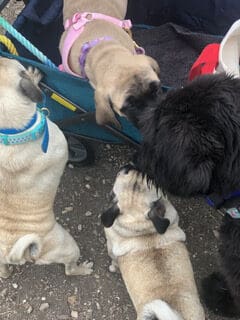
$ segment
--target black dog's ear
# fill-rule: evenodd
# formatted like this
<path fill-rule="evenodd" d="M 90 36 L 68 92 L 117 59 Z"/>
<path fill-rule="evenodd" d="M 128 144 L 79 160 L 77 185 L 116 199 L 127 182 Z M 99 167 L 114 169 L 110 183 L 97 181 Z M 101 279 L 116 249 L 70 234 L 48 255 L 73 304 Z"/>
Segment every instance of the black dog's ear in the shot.
<path fill-rule="evenodd" d="M 19 85 L 19 87 L 23 95 L 27 96 L 31 101 L 38 103 L 42 101 L 43 100 L 43 96 L 42 92 L 39 88 L 32 80 L 27 73 L 28 72 L 22 71 L 20 75 L 21 75 L 21 79 Z"/>
<path fill-rule="evenodd" d="M 101 221 L 104 226 L 104 227 L 108 228 L 112 226 L 115 220 L 120 213 L 120 209 L 118 207 L 116 203 L 104 212 L 102 213 L 101 217 Z"/>
<path fill-rule="evenodd" d="M 151 220 L 154 226 L 158 233 L 163 234 L 165 233 L 170 223 L 169 219 L 165 218 L 164 219 L 165 210 L 166 212 L 165 207 L 161 200 L 157 200 L 159 201 L 154 202 L 152 207 L 148 214 L 149 219 Z"/>

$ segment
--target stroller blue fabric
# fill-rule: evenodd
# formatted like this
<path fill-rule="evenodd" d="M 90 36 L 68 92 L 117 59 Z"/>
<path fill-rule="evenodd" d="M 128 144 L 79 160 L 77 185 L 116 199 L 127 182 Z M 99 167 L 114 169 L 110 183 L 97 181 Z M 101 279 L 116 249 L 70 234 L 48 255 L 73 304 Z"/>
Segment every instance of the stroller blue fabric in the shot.
<path fill-rule="evenodd" d="M 54 0 L 31 0 L 22 12 L 17 18 L 13 25 L 14 27 L 28 39 L 57 65 L 60 63 L 60 57 L 58 49 L 58 43 L 63 30 L 62 23 L 62 1 Z M 38 67 L 44 74 L 43 82 L 55 91 L 81 107 L 86 113 L 95 111 L 93 95 L 93 90 L 87 81 L 77 78 L 65 73 L 50 68 L 38 62 L 36 57 L 31 54 L 19 43 L 10 35 L 8 35 L 15 45 L 18 51 L 19 55 L 18 59 L 25 65 L 32 65 Z M 118 136 L 114 135 L 108 130 L 103 127 L 98 126 L 94 121 L 82 121 L 78 124 L 69 126 L 65 131 L 71 132 L 79 136 L 95 139 L 107 142 L 119 143 L 124 141 Z M 50 119 L 56 122 L 60 120 L 73 118 L 75 113 L 62 106 L 47 95 L 46 98 L 46 104 L 50 111 Z M 141 140 L 138 130 L 124 118 L 117 117 L 121 124 L 121 130 L 114 129 L 114 132 L 118 133 L 125 138 L 137 143 Z M 0 54 L 7 57 L 12 57 L 11 55 L 1 50 Z"/>
<path fill-rule="evenodd" d="M 210 42 L 221 40 L 205 33 L 193 34 L 192 30 L 198 30 L 210 33 L 223 34 L 230 26 L 233 21 L 240 17 L 240 0 L 203 0 L 199 2 L 186 0 L 181 3 L 177 0 L 129 0 L 128 15 L 135 22 L 158 26 L 152 30 L 148 30 L 144 33 L 137 32 L 133 35 L 139 44 L 145 46 L 146 52 L 159 61 L 162 72 L 161 77 L 162 83 L 172 86 L 183 85 L 183 80 L 187 78 L 187 73 L 191 65 L 206 44 Z M 13 26 L 57 65 L 61 64 L 58 48 L 59 39 L 63 31 L 62 20 L 62 14 L 63 0 L 30 0 L 28 4 L 17 18 Z M 93 113 L 95 109 L 92 89 L 87 81 L 77 78 L 65 73 L 50 68 L 38 62 L 36 57 L 32 56 L 17 40 L 8 35 L 15 45 L 20 55 L 18 59 L 27 65 L 33 65 L 39 68 L 44 74 L 43 82 L 56 92 L 80 106 L 85 113 Z M 114 129 L 115 133 L 120 134 L 122 138 L 103 127 L 98 126 L 94 121 L 86 121 L 70 126 L 64 130 L 78 135 L 107 142 L 122 142 L 128 139 L 135 143 L 141 142 L 141 137 L 137 129 L 124 118 L 118 118 L 122 126 L 121 130 Z M 55 122 L 75 117 L 75 113 L 62 106 L 47 95 L 47 105 L 50 110 L 50 118 Z M 191 32 L 177 26 L 165 22 L 174 22 L 190 28 Z M 2 49 L 0 55 L 12 57 Z M 175 64 L 173 69 L 173 60 Z"/>

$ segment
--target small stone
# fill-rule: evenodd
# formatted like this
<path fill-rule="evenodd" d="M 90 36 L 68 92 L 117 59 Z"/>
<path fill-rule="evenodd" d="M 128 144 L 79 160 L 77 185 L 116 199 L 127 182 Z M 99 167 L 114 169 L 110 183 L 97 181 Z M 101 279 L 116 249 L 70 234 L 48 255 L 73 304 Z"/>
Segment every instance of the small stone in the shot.
<path fill-rule="evenodd" d="M 94 198 L 98 198 L 99 196 L 99 194 L 96 190 L 93 195 Z"/>
<path fill-rule="evenodd" d="M 106 184 L 106 180 L 104 178 L 102 181 L 103 185 L 105 185 Z"/>
<path fill-rule="evenodd" d="M 72 169 L 75 167 L 70 163 L 69 162 L 68 166 L 71 170 Z"/>
<path fill-rule="evenodd" d="M 71 311 L 71 317 L 75 319 L 79 318 L 78 317 L 78 312 L 76 311 Z"/>
<path fill-rule="evenodd" d="M 82 225 L 80 223 L 77 227 L 78 231 L 82 231 Z"/>
<path fill-rule="evenodd" d="M 6 288 L 1 291 L 0 295 L 4 300 L 6 298 L 7 294 L 7 288 Z"/>
<path fill-rule="evenodd" d="M 101 308 L 99 303 L 97 301 L 96 304 L 97 310 L 100 310 Z"/>
<path fill-rule="evenodd" d="M 34 308 L 30 305 L 29 304 L 27 311 L 28 314 L 32 313 L 33 309 Z"/>
<path fill-rule="evenodd" d="M 105 244 L 106 241 L 105 238 L 101 237 L 100 236 L 99 241 L 100 243 Z"/>
<path fill-rule="evenodd" d="M 42 301 L 46 301 L 46 297 L 41 297 L 41 299 Z"/>
<path fill-rule="evenodd" d="M 85 214 L 86 217 L 87 215 L 87 217 L 92 215 L 93 213 L 91 211 L 87 211 Z"/>
<path fill-rule="evenodd" d="M 89 176 L 85 176 L 85 180 L 89 182 L 91 179 L 91 177 Z"/>
<path fill-rule="evenodd" d="M 219 240 L 220 236 L 220 235 L 219 231 L 214 229 L 213 232 L 215 238 Z"/>
<path fill-rule="evenodd" d="M 42 303 L 39 308 L 40 311 L 44 311 L 49 308 L 49 304 L 47 303 Z"/>
<path fill-rule="evenodd" d="M 92 188 L 91 187 L 89 184 L 87 184 L 84 186 L 88 189 Z"/>
<path fill-rule="evenodd" d="M 108 144 L 106 144 L 106 147 L 109 151 L 111 148 L 112 147 Z"/>
<path fill-rule="evenodd" d="M 72 305 L 71 306 L 75 305 L 77 300 L 77 296 L 73 295 L 71 296 L 70 296 L 67 298 L 68 304 Z"/>
<path fill-rule="evenodd" d="M 73 207 L 71 206 L 69 206 L 65 208 L 64 209 L 62 212 L 64 214 L 70 212 L 74 211 L 73 210 Z"/>
<path fill-rule="evenodd" d="M 14 289 L 17 289 L 18 288 L 18 284 L 17 283 L 13 283 L 12 285 Z"/>

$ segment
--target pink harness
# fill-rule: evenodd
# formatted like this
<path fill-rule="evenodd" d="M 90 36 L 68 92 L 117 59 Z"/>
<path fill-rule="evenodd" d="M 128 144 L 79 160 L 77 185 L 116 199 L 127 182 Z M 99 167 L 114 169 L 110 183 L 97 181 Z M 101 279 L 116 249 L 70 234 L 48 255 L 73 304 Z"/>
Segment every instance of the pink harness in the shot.
<path fill-rule="evenodd" d="M 90 49 L 102 41 L 114 40 L 110 37 L 102 37 L 88 42 L 83 45 L 79 59 L 80 66 L 81 70 L 81 76 L 73 72 L 70 68 L 68 63 L 68 59 L 70 51 L 75 41 L 83 31 L 86 24 L 94 20 L 104 20 L 110 22 L 119 27 L 125 29 L 131 29 L 132 25 L 131 20 L 120 20 L 116 18 L 99 13 L 83 12 L 85 13 L 75 13 L 72 18 L 66 20 L 64 25 L 64 29 L 67 30 L 67 34 L 64 40 L 62 54 L 62 63 L 59 67 L 59 70 L 64 71 L 78 77 L 87 78 L 84 69 L 86 58 L 86 56 Z M 136 46 L 136 54 L 144 54 L 144 49 Z"/>
<path fill-rule="evenodd" d="M 132 25 L 130 20 L 123 20 L 123 21 L 113 17 L 98 13 L 83 12 L 85 13 L 75 13 L 71 19 L 67 19 L 64 25 L 64 29 L 68 31 L 63 44 L 62 57 L 62 65 L 59 66 L 59 69 L 75 76 L 79 77 L 79 74 L 73 73 L 68 64 L 68 57 L 72 46 L 75 41 L 83 31 L 86 24 L 94 20 L 104 20 L 112 23 L 124 29 L 131 29 Z M 105 36 L 99 40 L 96 44 L 100 41 L 105 40 Z M 86 76 L 82 73 L 82 77 Z"/>

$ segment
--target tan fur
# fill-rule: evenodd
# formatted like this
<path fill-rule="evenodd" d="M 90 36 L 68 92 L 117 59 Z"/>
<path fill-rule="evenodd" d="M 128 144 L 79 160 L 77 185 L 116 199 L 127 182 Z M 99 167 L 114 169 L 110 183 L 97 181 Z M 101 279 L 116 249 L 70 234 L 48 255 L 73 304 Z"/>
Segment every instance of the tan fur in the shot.
<path fill-rule="evenodd" d="M 75 42 L 71 50 L 69 58 L 69 65 L 72 71 L 80 75 L 81 73 L 79 63 L 79 58 L 82 45 L 91 40 L 106 36 L 113 38 L 113 41 L 103 41 L 95 47 L 91 49 L 87 56 L 85 69 L 88 79 L 95 90 L 96 118 L 97 122 L 101 124 L 111 122 L 118 126 L 118 123 L 111 108 L 111 105 L 118 114 L 122 115 L 121 110 L 128 95 L 136 95 L 141 93 L 140 89 L 133 92 L 131 92 L 132 87 L 137 80 L 145 85 L 146 89 L 148 88 L 150 83 L 154 81 L 159 82 L 158 74 L 159 68 L 155 60 L 146 56 L 135 55 L 135 49 L 134 44 L 130 35 L 122 29 L 109 22 L 102 20 L 94 20 L 86 25 L 83 32 Z M 75 12 L 97 12 L 112 16 L 120 19 L 124 19 L 127 7 L 127 0 L 64 0 L 64 6 L 63 11 L 64 21 L 68 18 L 72 17 Z M 62 51 L 63 41 L 66 35 L 64 31 L 60 43 L 60 51 Z"/>
<path fill-rule="evenodd" d="M 55 124 L 47 119 L 49 131 L 49 144 L 47 153 L 43 153 L 41 148 L 42 138 L 34 141 L 19 145 L 11 145 L 7 146 L 0 144 L 0 273 L 0 277 L 9 277 L 10 271 L 7 264 L 22 264 L 29 260 L 38 264 L 61 263 L 65 264 L 65 274 L 91 274 L 91 264 L 76 265 L 80 255 L 78 246 L 70 234 L 57 223 L 54 216 L 53 205 L 58 185 L 68 157 L 67 143 L 62 133 Z M 11 128 L 23 128 L 35 112 L 36 104 L 25 94 L 28 90 L 27 85 L 32 90 L 30 94 L 32 98 L 39 95 L 39 89 L 37 85 L 41 77 L 38 71 L 33 69 L 25 70 L 23 66 L 16 61 L 3 58 L 0 58 L 0 127 Z M 22 79 L 24 79 L 24 91 L 20 88 Z"/>
<path fill-rule="evenodd" d="M 170 317 L 160 318 L 158 319 L 168 319 L 201 320 L 205 319 L 203 309 L 200 303 L 194 278 L 191 264 L 187 250 L 184 243 L 185 235 L 178 225 L 178 216 L 176 211 L 169 201 L 152 186 L 147 184 L 146 180 L 134 170 L 130 170 L 127 175 L 123 170 L 117 175 L 113 190 L 115 197 L 116 204 L 120 210 L 120 214 L 117 217 L 112 227 L 104 229 L 106 236 L 109 255 L 113 260 L 109 271 L 115 271 L 117 265 L 120 269 L 122 276 L 137 312 L 137 320 L 145 319 L 143 312 L 147 304 L 157 300 L 161 300 L 167 303 L 174 313 L 174 318 Z M 170 225 L 164 234 L 158 234 L 148 217 L 148 213 L 151 209 L 152 204 L 160 198 L 166 210 L 164 217 L 170 220 Z"/>

